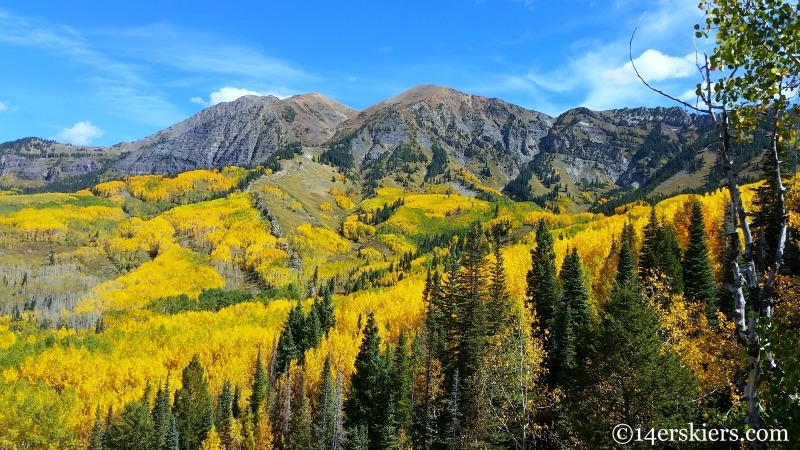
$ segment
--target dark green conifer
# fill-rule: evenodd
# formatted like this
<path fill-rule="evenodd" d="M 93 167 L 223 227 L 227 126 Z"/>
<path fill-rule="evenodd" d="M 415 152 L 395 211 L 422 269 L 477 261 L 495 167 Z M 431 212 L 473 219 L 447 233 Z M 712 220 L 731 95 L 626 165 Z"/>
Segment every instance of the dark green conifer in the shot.
<path fill-rule="evenodd" d="M 250 404 L 250 411 L 253 418 L 254 426 L 259 423 L 262 407 L 268 394 L 269 384 L 269 380 L 263 365 L 262 354 L 261 350 L 259 347 L 255 364 L 253 382 L 253 386 L 249 404 Z"/>
<path fill-rule="evenodd" d="M 314 442 L 312 436 L 312 430 L 311 409 L 306 391 L 305 383 L 305 379 L 303 371 L 298 371 L 295 377 L 292 388 L 292 397 L 291 401 L 292 407 L 289 419 L 289 431 L 286 437 L 284 447 L 285 450 L 309 450 L 314 448 Z"/>
<path fill-rule="evenodd" d="M 167 434 L 172 414 L 170 406 L 169 378 L 162 389 L 160 385 L 156 393 L 152 414 L 154 424 L 155 436 L 155 440 L 157 448 L 162 448 L 165 444 Z"/>
<path fill-rule="evenodd" d="M 693 200 L 689 228 L 689 242 L 684 255 L 682 267 L 683 271 L 684 295 L 688 301 L 702 303 L 706 308 L 706 313 L 709 323 L 716 324 L 717 300 L 716 296 L 717 291 L 708 254 L 703 214 L 699 201 Z"/>
<path fill-rule="evenodd" d="M 374 313 L 370 313 L 363 330 L 363 339 L 355 363 L 355 371 L 351 378 L 351 391 L 344 404 L 347 428 L 355 430 L 363 426 L 366 430 L 366 436 L 369 440 L 369 449 L 382 449 L 381 436 L 386 421 L 387 403 L 387 382 L 386 365 L 380 351 L 380 339 Z"/>
<path fill-rule="evenodd" d="M 89 450 L 103 450 L 103 436 L 105 429 L 101 416 L 101 410 L 98 404 L 96 411 L 96 417 L 91 430 L 89 438 L 89 444 L 87 448 Z"/>
<path fill-rule="evenodd" d="M 204 373 L 204 369 L 196 354 L 182 372 L 182 387 L 176 391 L 173 410 L 175 416 L 177 431 L 181 437 L 180 442 L 180 450 L 197 450 L 213 426 L 213 409 L 211 397 L 208 391 L 208 383 Z"/>
<path fill-rule="evenodd" d="M 536 234 L 536 248 L 531 251 L 532 267 L 527 276 L 527 297 L 538 318 L 538 335 L 545 337 L 547 332 L 553 325 L 555 318 L 555 306 L 559 293 L 559 288 L 555 262 L 555 252 L 553 246 L 553 239 L 545 221 L 541 219 L 538 224 Z"/>
<path fill-rule="evenodd" d="M 164 444 L 161 448 L 161 450 L 179 450 L 180 448 L 179 444 L 180 440 L 179 433 L 177 429 L 177 423 L 174 415 L 170 415 L 169 422 L 169 427 L 166 435 Z"/>

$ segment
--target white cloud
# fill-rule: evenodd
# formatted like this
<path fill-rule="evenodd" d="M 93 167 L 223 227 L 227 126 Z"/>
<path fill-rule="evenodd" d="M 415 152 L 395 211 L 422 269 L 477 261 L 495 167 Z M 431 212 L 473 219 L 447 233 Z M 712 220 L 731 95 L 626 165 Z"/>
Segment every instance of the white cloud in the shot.
<path fill-rule="evenodd" d="M 189 101 L 205 106 L 212 106 L 220 103 L 233 101 L 243 96 L 251 95 L 264 96 L 271 95 L 281 99 L 291 96 L 286 91 L 286 89 L 282 88 L 277 91 L 272 91 L 260 92 L 248 89 L 232 87 L 226 86 L 217 91 L 213 92 L 209 95 L 209 100 L 207 101 L 200 97 L 192 97 Z"/>
<path fill-rule="evenodd" d="M 98 127 L 93 125 L 90 121 L 83 121 L 77 123 L 71 127 L 63 129 L 57 136 L 58 140 L 76 145 L 86 145 L 90 144 L 92 140 L 103 135 L 104 131 Z"/>
<path fill-rule="evenodd" d="M 1 101 L 0 102 L 0 112 L 3 112 L 8 110 L 8 105 L 5 103 Z"/>
<path fill-rule="evenodd" d="M 651 82 L 675 78 L 685 78 L 697 73 L 694 54 L 690 54 L 683 57 L 668 56 L 655 49 L 649 49 L 633 60 L 633 65 L 630 61 L 620 67 L 604 71 L 601 76 L 605 81 L 620 85 L 641 83 L 634 71 L 634 65 L 644 80 Z"/>

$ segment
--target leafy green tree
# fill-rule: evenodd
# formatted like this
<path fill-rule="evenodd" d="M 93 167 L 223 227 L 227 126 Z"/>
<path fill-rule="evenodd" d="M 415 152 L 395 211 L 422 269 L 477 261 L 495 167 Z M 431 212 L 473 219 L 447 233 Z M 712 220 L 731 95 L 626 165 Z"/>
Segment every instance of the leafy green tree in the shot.
<path fill-rule="evenodd" d="M 196 354 L 182 372 L 182 387 L 176 392 L 173 409 L 176 421 L 177 431 L 181 437 L 180 442 L 180 450 L 197 450 L 206 437 L 213 426 L 213 407 L 211 397 L 208 390 L 208 383 L 204 373 L 204 369 Z"/>

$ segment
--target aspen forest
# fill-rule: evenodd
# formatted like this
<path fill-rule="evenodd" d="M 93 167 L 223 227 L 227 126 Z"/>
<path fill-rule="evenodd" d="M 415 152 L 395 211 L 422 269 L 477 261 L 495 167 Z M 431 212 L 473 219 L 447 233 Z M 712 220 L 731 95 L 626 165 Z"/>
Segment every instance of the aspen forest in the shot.
<path fill-rule="evenodd" d="M 786 162 L 797 158 L 797 95 L 800 64 L 797 33 L 774 53 L 756 44 L 775 29 L 798 30 L 798 8 L 776 0 L 700 2 L 708 20 L 696 27 L 698 35 L 716 37 L 716 48 L 704 62 L 697 103 L 683 104 L 714 122 L 708 140 L 723 174 L 719 185 L 702 192 L 647 197 L 618 206 L 610 213 L 570 210 L 558 192 L 540 203 L 511 199 L 435 147 L 434 154 L 405 162 L 425 181 L 414 185 L 371 170 L 372 179 L 334 163 L 333 150 L 295 146 L 262 165 L 201 169 L 162 175 L 108 175 L 84 190 L 22 194 L 17 188 L 0 191 L 0 449 L 172 450 L 587 449 L 624 448 L 611 437 L 616 424 L 651 430 L 697 427 L 723 430 L 784 429 L 789 440 L 759 443 L 631 441 L 630 448 L 800 448 L 800 177 Z M 731 156 L 733 142 L 751 141 L 756 131 L 766 133 L 757 182 L 741 182 Z M 766 24 L 736 38 L 728 30 Z M 768 19 L 758 15 L 759 8 L 775 12 Z"/>

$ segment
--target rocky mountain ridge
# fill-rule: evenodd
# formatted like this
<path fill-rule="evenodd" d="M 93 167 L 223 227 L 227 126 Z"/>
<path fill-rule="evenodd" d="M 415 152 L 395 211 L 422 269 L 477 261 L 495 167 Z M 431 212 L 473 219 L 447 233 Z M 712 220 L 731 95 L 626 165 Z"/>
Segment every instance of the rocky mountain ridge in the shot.
<path fill-rule="evenodd" d="M 44 158 L 68 147 L 48 140 L 0 144 L 0 175 L 9 174 L 22 179 L 48 183 L 54 175 L 67 176 L 72 173 L 108 171 L 123 175 L 166 173 L 231 165 L 249 166 L 264 163 L 280 149 L 294 143 L 312 150 L 317 155 L 337 151 L 326 160 L 364 180 L 366 167 L 374 173 L 375 160 L 382 163 L 400 149 L 414 153 L 412 164 L 401 162 L 388 169 L 408 171 L 403 183 L 419 184 L 430 179 L 430 162 L 438 157 L 434 152 L 444 150 L 444 170 L 465 171 L 487 186 L 500 190 L 522 176 L 517 184 L 530 187 L 532 195 L 551 188 L 550 180 L 567 176 L 572 184 L 592 183 L 624 188 L 641 186 L 660 166 L 681 170 L 693 161 L 675 162 L 674 157 L 694 159 L 690 147 L 711 128 L 707 119 L 676 108 L 639 108 L 599 111 L 576 108 L 554 117 L 496 99 L 463 93 L 444 86 L 421 85 L 359 111 L 315 93 L 281 99 L 271 96 L 245 96 L 233 101 L 214 105 L 177 124 L 138 141 L 117 144 L 108 148 L 89 148 L 55 159 Z M 393 177 L 391 170 L 384 170 L 377 175 Z"/>

